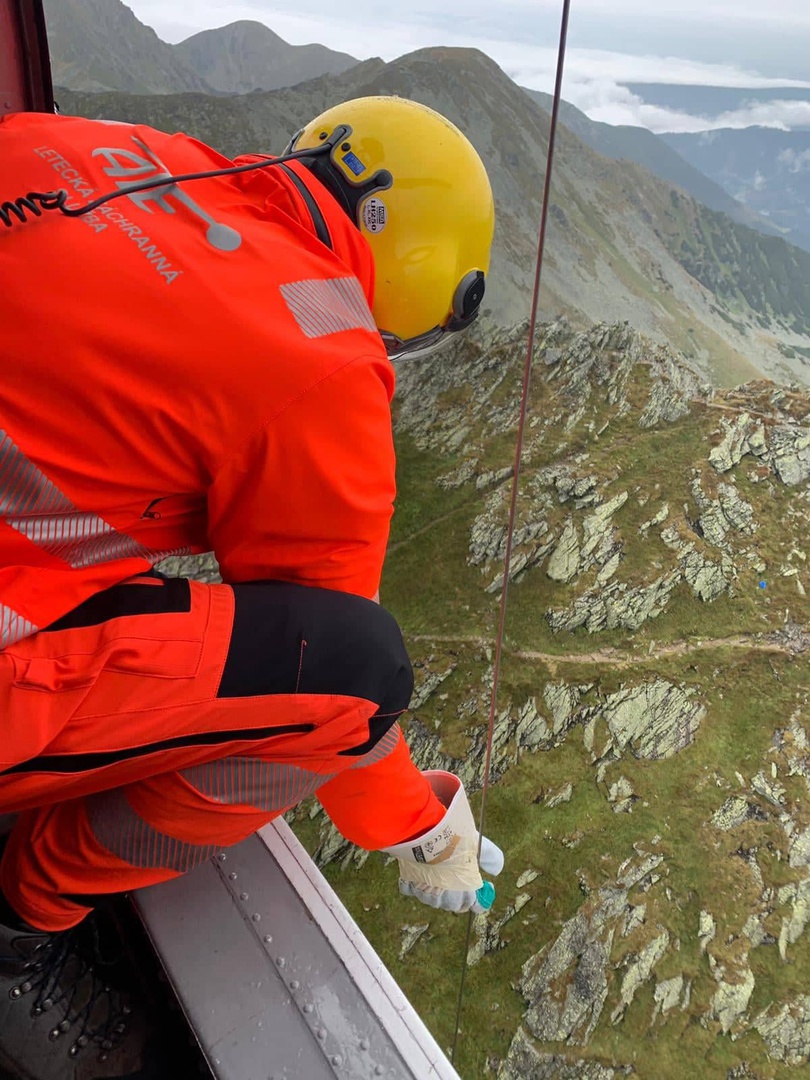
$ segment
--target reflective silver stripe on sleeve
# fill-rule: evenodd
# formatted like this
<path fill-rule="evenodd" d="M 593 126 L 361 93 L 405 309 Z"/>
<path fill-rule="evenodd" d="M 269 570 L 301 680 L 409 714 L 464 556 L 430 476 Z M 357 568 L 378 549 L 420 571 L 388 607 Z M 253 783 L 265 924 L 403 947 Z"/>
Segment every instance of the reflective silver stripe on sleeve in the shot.
<path fill-rule="evenodd" d="M 31 635 L 37 631 L 38 627 L 8 606 L 0 604 L 0 648 L 3 648 Z"/>
<path fill-rule="evenodd" d="M 382 760 L 393 752 L 398 744 L 401 732 L 398 724 L 394 724 L 369 752 L 355 762 L 351 768 L 355 769 L 364 768 L 375 764 Z"/>
<path fill-rule="evenodd" d="M 41 550 L 63 561 L 74 568 L 82 568 L 126 558 L 142 558 L 153 564 L 170 555 L 189 554 L 188 549 L 169 551 L 151 551 L 127 534 L 121 533 L 97 514 L 80 511 L 15 444 L 7 433 L 0 429 L 0 514 L 8 525 L 24 536 Z"/>
<path fill-rule="evenodd" d="M 377 330 L 364 293 L 359 281 L 353 277 L 332 279 L 313 279 L 280 285 L 281 294 L 305 337 L 318 338 L 353 329 Z"/>
<path fill-rule="evenodd" d="M 297 804 L 331 779 L 333 775 L 316 773 L 291 765 L 252 758 L 230 757 L 190 767 L 180 773 L 196 790 L 220 803 L 242 805 L 275 812 L 284 810 Z"/>
<path fill-rule="evenodd" d="M 223 845 L 195 845 L 177 839 L 155 829 L 135 812 L 121 791 L 114 790 L 87 797 L 86 804 L 89 823 L 96 840 L 107 850 L 136 868 L 173 870 L 181 873 L 189 870 L 215 855 Z"/>

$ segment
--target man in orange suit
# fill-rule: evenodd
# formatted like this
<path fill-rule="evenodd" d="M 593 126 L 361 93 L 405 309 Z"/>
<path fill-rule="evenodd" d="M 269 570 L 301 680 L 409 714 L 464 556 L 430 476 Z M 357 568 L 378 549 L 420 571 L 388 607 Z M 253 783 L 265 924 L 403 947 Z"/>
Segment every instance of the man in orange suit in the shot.
<path fill-rule="evenodd" d="M 429 348 L 473 322 L 481 302 L 493 231 L 493 203 L 485 168 L 465 136 L 439 114 L 403 99 L 368 98 L 337 105 L 298 133 L 282 157 L 228 160 L 186 135 L 171 136 L 145 127 L 33 113 L 0 121 L 4 182 L 29 196 L 3 208 L 0 251 L 4 296 L 0 393 L 0 814 L 17 814 L 0 866 L 0 1065 L 29 1080 L 137 1076 L 138 1058 L 111 991 L 100 989 L 74 954 L 71 933 L 102 896 L 160 882 L 182 873 L 314 794 L 345 837 L 367 849 L 388 850 L 399 858 L 401 890 L 439 908 L 484 910 L 477 833 L 459 780 L 415 768 L 397 723 L 410 698 L 413 674 L 397 625 L 377 601 L 395 491 L 390 408 L 395 358 Z M 152 569 L 165 555 L 211 551 L 218 557 L 223 585 L 165 578 Z M 91 1047 L 101 1048 L 102 1064 L 88 1065 Z"/>

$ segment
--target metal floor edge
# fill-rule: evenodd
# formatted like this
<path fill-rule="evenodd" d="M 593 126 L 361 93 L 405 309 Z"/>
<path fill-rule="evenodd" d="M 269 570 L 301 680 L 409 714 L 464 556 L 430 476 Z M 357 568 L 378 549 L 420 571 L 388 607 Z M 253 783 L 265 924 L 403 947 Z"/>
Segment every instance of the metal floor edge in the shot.
<path fill-rule="evenodd" d="M 214 1078 L 222 1080 L 460 1080 L 456 1072 L 370 944 L 287 824 L 281 819 L 183 877 L 133 893 L 133 902 Z"/>

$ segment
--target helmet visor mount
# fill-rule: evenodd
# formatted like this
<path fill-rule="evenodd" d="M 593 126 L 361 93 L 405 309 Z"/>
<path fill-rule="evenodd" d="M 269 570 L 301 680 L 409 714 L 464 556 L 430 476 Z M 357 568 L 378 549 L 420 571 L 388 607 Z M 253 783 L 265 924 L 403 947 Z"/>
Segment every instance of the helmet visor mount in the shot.
<path fill-rule="evenodd" d="M 452 331 L 441 326 L 437 326 L 422 334 L 408 339 L 404 341 L 395 335 L 385 331 L 380 331 L 389 359 L 396 360 L 434 351 L 438 346 L 446 340 Z"/>
<path fill-rule="evenodd" d="M 454 293 L 451 316 L 443 325 L 438 325 L 423 333 L 405 340 L 387 331 L 380 331 L 390 360 L 394 360 L 434 351 L 440 344 L 448 340 L 450 335 L 467 329 L 478 316 L 485 289 L 485 276 L 482 270 L 474 270 L 468 272 L 460 281 Z"/>

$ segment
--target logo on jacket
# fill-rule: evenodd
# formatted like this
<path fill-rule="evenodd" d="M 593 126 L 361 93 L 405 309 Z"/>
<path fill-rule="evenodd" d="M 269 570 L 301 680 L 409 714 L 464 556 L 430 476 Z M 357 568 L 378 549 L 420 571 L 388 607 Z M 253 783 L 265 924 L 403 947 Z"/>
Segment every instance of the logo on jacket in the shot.
<path fill-rule="evenodd" d="M 148 190 L 128 193 L 127 197 L 141 209 L 151 214 L 157 209 L 174 215 L 177 211 L 176 202 L 207 224 L 206 239 L 211 246 L 218 250 L 228 252 L 236 250 L 242 243 L 241 233 L 229 226 L 218 222 L 177 183 L 168 182 Z M 108 161 L 104 171 L 106 175 L 115 180 L 119 189 L 126 189 L 129 185 L 160 179 L 171 181 L 171 172 L 156 154 L 138 137 L 133 136 L 132 141 L 142 150 L 142 154 L 129 149 L 102 147 L 93 151 L 93 157 L 101 157 Z"/>

